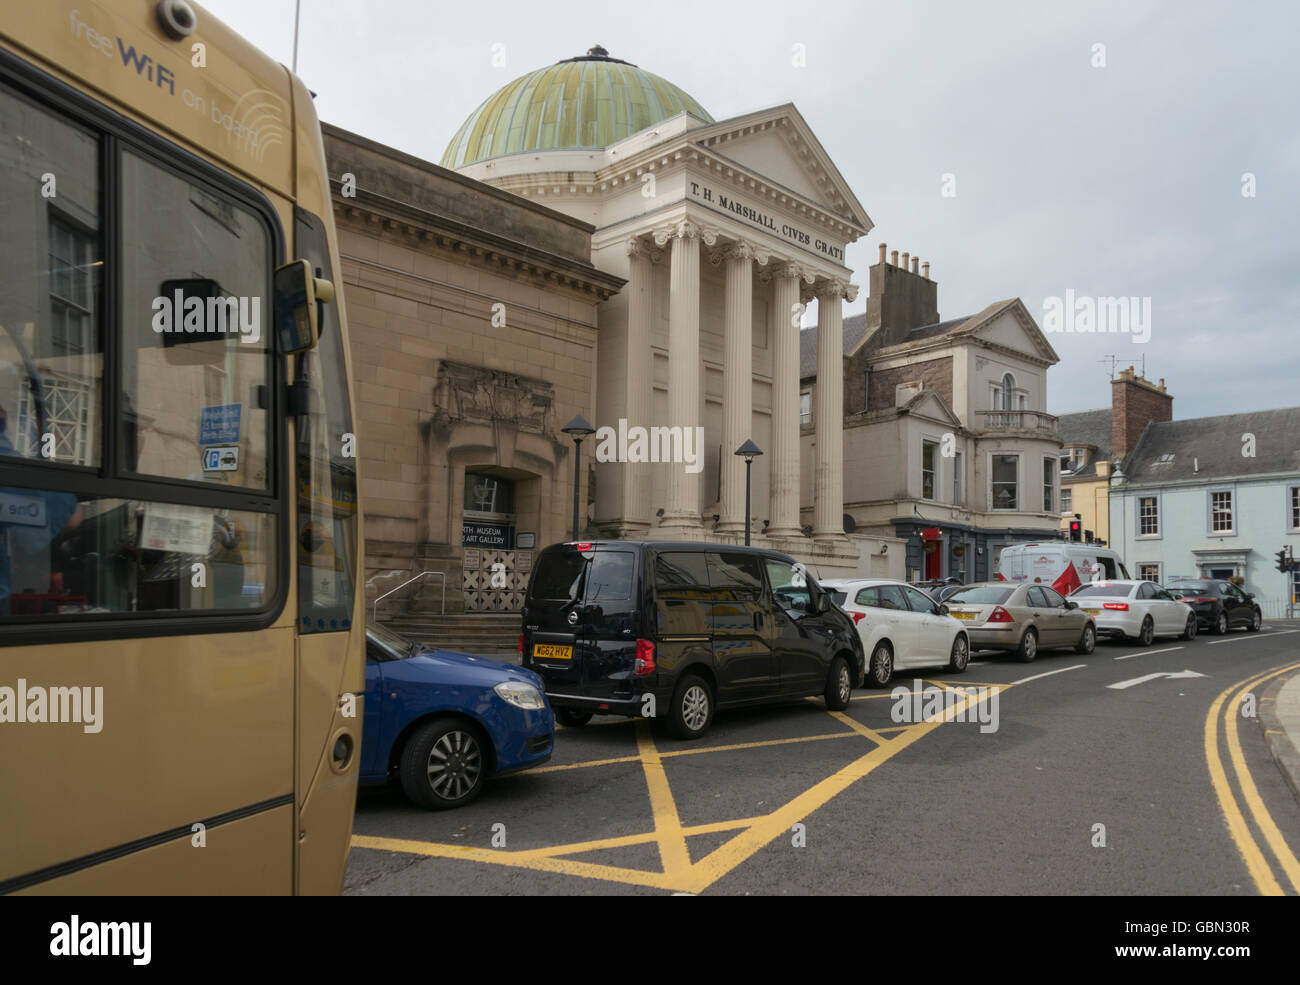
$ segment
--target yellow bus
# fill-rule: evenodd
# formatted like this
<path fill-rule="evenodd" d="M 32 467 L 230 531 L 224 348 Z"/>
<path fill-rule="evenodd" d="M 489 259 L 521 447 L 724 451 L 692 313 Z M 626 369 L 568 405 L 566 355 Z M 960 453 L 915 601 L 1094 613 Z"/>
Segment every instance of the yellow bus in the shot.
<path fill-rule="evenodd" d="M 314 894 L 340 891 L 353 822 L 361 734 L 364 634 L 355 420 L 344 311 L 331 286 L 340 269 L 322 141 L 311 94 L 302 82 L 196 5 L 180 0 L 45 0 L 7 4 L 0 18 L 0 894 Z"/>

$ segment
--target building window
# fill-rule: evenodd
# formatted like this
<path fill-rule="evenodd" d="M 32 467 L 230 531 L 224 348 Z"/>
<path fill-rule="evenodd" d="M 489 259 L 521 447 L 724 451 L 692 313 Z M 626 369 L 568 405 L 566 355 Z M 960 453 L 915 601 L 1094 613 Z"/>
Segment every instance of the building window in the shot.
<path fill-rule="evenodd" d="M 1015 383 L 1013 376 L 1008 372 L 1003 378 L 1000 390 L 1001 394 L 1001 410 L 1008 411 L 1015 409 L 1015 397 L 1014 393 Z"/>
<path fill-rule="evenodd" d="M 1158 503 L 1157 496 L 1145 496 L 1138 499 L 1138 536 L 1159 536 L 1159 526 Z"/>
<path fill-rule="evenodd" d="M 1053 512 L 1053 493 L 1055 484 L 1054 463 L 1052 458 L 1045 458 L 1043 462 L 1043 506 L 1044 512 Z"/>
<path fill-rule="evenodd" d="M 1060 510 L 1063 514 L 1072 512 L 1072 489 L 1063 487 L 1060 492 Z"/>
<path fill-rule="evenodd" d="M 923 440 L 922 451 L 922 498 L 928 500 L 935 500 L 935 495 L 937 468 L 937 443 Z"/>
<path fill-rule="evenodd" d="M 1300 530 L 1300 486 L 1293 486 L 1288 489 L 1289 495 L 1289 522 L 1291 530 Z"/>
<path fill-rule="evenodd" d="M 1160 580 L 1160 563 L 1139 563 L 1137 566 L 1139 579 L 1152 582 L 1159 584 Z"/>
<path fill-rule="evenodd" d="M 1233 533 L 1235 528 L 1233 515 L 1232 494 L 1230 490 L 1211 492 L 1211 533 Z"/>
<path fill-rule="evenodd" d="M 465 476 L 464 499 L 464 510 L 475 513 L 486 513 L 502 515 L 509 515 L 515 513 L 515 485 L 512 481 L 485 474 L 480 474 L 466 471 Z"/>
<path fill-rule="evenodd" d="M 1018 475 L 1019 455 L 993 455 L 991 471 L 991 510 L 1018 510 Z"/>
<path fill-rule="evenodd" d="M 963 457 L 961 453 L 955 453 L 953 460 L 953 504 L 958 505 L 962 504 Z"/>
<path fill-rule="evenodd" d="M 810 391 L 805 391 L 800 393 L 800 422 L 801 426 L 812 425 L 812 409 L 811 400 L 812 396 Z"/>

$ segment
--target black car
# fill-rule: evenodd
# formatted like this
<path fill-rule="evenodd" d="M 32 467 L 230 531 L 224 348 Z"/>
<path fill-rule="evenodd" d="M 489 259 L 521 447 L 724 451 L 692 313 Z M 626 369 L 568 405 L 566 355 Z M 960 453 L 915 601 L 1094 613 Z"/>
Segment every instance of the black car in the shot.
<path fill-rule="evenodd" d="M 716 710 L 821 694 L 831 710 L 843 710 L 864 674 L 864 650 L 852 621 L 794 558 L 775 551 L 707 543 L 597 541 L 556 544 L 542 551 L 535 562 L 525 600 L 520 645 L 523 665 L 539 674 L 561 725 L 584 726 L 597 713 L 664 720 L 676 736 L 689 739 L 704 734 Z"/>
<path fill-rule="evenodd" d="M 1178 580 L 1165 587 L 1176 598 L 1192 607 L 1197 616 L 1198 626 L 1216 635 L 1226 633 L 1229 629 L 1243 627 L 1252 632 L 1258 631 L 1262 624 L 1262 611 L 1254 601 L 1256 595 L 1244 592 L 1231 582 L 1210 579 L 1196 580 Z"/>

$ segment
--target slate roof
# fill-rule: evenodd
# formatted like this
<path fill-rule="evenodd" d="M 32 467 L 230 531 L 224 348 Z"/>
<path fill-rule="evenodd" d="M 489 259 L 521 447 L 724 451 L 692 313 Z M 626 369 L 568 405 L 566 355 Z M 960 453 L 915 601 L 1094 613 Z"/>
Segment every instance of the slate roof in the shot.
<path fill-rule="evenodd" d="M 800 330 L 800 380 L 814 379 L 817 374 L 817 330 L 815 326 Z M 906 344 L 939 336 L 952 331 L 969 320 L 973 315 L 957 318 L 912 329 L 902 344 Z M 867 334 L 865 313 L 851 316 L 843 319 L 843 350 L 846 355 L 854 350 Z M 877 332 L 867 341 L 868 351 L 879 348 L 883 337 L 883 332 Z"/>
<path fill-rule="evenodd" d="M 1073 445 L 1092 445 L 1096 450 L 1090 451 L 1088 464 L 1076 471 L 1060 473 L 1063 480 L 1096 478 L 1096 461 L 1101 460 L 1110 460 L 1112 456 L 1112 412 L 1110 407 L 1060 415 L 1058 419 L 1058 432 L 1064 448 Z"/>
<path fill-rule="evenodd" d="M 1130 484 L 1225 478 L 1291 472 L 1300 474 L 1300 406 L 1204 418 L 1148 424 L 1134 449 L 1121 466 Z M 1254 457 L 1243 456 L 1245 434 L 1254 435 Z M 1166 455 L 1172 455 L 1172 459 L 1160 461 Z"/>

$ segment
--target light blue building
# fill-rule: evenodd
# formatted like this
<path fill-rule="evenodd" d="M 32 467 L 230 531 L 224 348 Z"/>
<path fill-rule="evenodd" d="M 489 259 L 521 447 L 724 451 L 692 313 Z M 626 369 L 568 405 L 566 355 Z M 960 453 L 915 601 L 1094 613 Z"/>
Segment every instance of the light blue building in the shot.
<path fill-rule="evenodd" d="M 1300 407 L 1148 424 L 1137 444 L 1112 475 L 1109 501 L 1111 545 L 1120 552 L 1132 574 L 1166 584 L 1180 577 L 1244 578 L 1246 591 L 1255 593 L 1266 618 L 1285 617 L 1287 604 L 1300 592 L 1300 573 L 1276 571 L 1276 552 L 1288 546 L 1300 557 Z"/>

